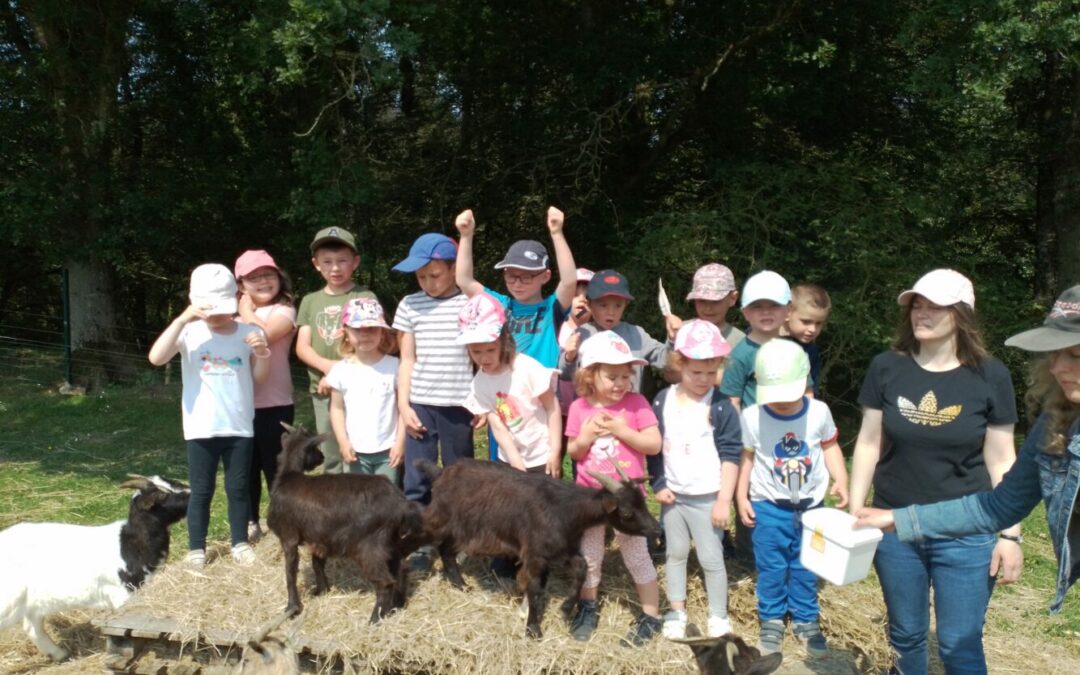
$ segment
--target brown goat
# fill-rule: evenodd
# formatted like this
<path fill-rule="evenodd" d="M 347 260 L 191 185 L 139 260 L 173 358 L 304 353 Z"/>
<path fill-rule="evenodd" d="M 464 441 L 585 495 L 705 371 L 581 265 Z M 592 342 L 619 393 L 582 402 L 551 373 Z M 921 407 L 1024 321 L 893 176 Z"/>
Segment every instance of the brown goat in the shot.
<path fill-rule="evenodd" d="M 606 489 L 598 490 L 572 484 L 544 475 L 521 472 L 501 463 L 463 459 L 440 471 L 431 461 L 417 460 L 416 467 L 433 481 L 431 503 L 424 512 L 425 531 L 438 546 L 445 577 L 457 587 L 465 586 L 455 555 L 460 551 L 479 556 L 516 556 L 521 562 L 517 579 L 528 600 L 527 635 L 538 638 L 542 636 L 540 621 L 544 611 L 547 575 L 553 567 L 566 566 L 570 569 L 571 581 L 568 594 L 561 609 L 567 619 L 576 607 L 586 573 L 586 564 L 579 551 L 582 534 L 589 527 L 605 523 L 629 534 L 657 536 L 660 527 L 647 509 L 640 485 L 645 479 L 616 481 L 606 475 L 590 472 Z"/>
<path fill-rule="evenodd" d="M 372 623 L 404 605 L 406 596 L 406 570 L 401 561 L 422 542 L 420 505 L 407 501 L 399 489 L 383 476 L 347 474 L 309 476 L 304 473 L 322 464 L 323 456 L 318 447 L 328 436 L 313 436 L 303 428 L 286 427 L 278 462 L 278 472 L 271 490 L 267 521 L 269 528 L 279 537 L 284 554 L 288 600 L 286 613 L 292 616 L 302 611 L 296 580 L 299 560 L 298 546 L 305 544 L 311 548 L 316 584 L 314 595 L 320 595 L 328 589 L 325 566 L 328 557 L 348 557 L 359 566 L 362 576 L 376 587 L 376 603 L 370 619 Z"/>
<path fill-rule="evenodd" d="M 746 644 L 744 640 L 732 633 L 715 638 L 702 637 L 699 630 L 693 623 L 687 626 L 686 638 L 672 641 L 688 645 L 693 652 L 700 671 L 704 675 L 766 675 L 778 669 L 782 662 L 782 654 L 778 652 L 763 657 L 759 650 Z"/>

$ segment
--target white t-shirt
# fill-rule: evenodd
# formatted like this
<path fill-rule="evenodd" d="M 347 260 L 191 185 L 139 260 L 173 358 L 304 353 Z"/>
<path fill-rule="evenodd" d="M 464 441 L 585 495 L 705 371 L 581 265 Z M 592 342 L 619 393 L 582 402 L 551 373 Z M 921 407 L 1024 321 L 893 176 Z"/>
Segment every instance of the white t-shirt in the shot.
<path fill-rule="evenodd" d="M 328 385 L 341 393 L 344 398 L 346 433 L 354 451 L 360 454 L 370 454 L 385 451 L 391 448 L 396 440 L 397 417 L 396 394 L 396 383 L 399 358 L 385 354 L 379 361 L 371 365 L 348 359 L 337 362 L 326 376 Z"/>
<path fill-rule="evenodd" d="M 185 325 L 178 337 L 183 385 L 182 400 L 183 431 L 185 440 L 228 436 L 253 437 L 254 404 L 252 370 L 252 348 L 244 341 L 247 334 L 262 332 L 259 327 L 236 322 L 236 330 L 227 335 L 211 331 L 206 321 L 196 320 Z"/>
<path fill-rule="evenodd" d="M 717 493 L 720 489 L 721 477 L 721 464 L 713 434 L 713 429 L 710 419 L 710 403 L 713 393 L 711 388 L 702 399 L 694 401 L 680 398 L 674 386 L 665 398 L 663 411 L 664 431 L 662 450 L 667 487 L 677 494 L 690 495 L 701 495 Z"/>
<path fill-rule="evenodd" d="M 487 414 L 494 411 L 514 437 L 518 449 L 527 468 L 545 465 L 551 452 L 548 430 L 548 413 L 539 400 L 539 396 L 550 390 L 555 370 L 543 366 L 535 359 L 525 354 L 517 353 L 511 366 L 498 374 L 492 375 L 479 371 L 473 379 L 464 406 L 473 414 Z M 498 458 L 505 463 L 509 460 L 501 446 Z"/>
<path fill-rule="evenodd" d="M 809 498 L 814 505 L 823 500 L 827 491 L 829 476 L 824 463 L 822 446 L 837 441 L 838 433 L 828 406 L 820 400 L 804 397 L 802 411 L 790 416 L 779 416 L 763 405 L 753 405 L 744 410 L 741 417 L 744 448 L 755 451 L 749 492 L 751 501 L 796 502 Z"/>

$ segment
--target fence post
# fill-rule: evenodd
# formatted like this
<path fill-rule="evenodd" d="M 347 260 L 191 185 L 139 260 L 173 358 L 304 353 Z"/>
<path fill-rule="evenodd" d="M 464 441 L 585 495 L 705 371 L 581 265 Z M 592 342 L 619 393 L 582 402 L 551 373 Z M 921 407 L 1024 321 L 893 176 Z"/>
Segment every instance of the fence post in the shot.
<path fill-rule="evenodd" d="M 65 383 L 70 387 L 72 383 L 72 360 L 71 337 L 70 314 L 69 281 L 69 275 L 68 270 L 65 266 L 61 271 L 62 281 L 62 312 L 63 334 L 64 360 L 64 375 Z"/>

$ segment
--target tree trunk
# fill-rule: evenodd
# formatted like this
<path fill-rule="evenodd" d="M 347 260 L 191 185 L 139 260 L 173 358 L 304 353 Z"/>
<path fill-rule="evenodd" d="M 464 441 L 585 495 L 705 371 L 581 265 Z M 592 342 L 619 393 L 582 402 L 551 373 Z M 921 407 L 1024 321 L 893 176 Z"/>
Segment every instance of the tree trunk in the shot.
<path fill-rule="evenodd" d="M 1055 219 L 1056 223 L 1055 252 L 1057 275 L 1057 293 L 1080 282 L 1080 68 L 1073 65 L 1070 77 L 1061 79 L 1071 87 L 1071 96 L 1062 97 L 1071 103 L 1066 137 L 1060 147 L 1061 159 L 1055 182 Z"/>

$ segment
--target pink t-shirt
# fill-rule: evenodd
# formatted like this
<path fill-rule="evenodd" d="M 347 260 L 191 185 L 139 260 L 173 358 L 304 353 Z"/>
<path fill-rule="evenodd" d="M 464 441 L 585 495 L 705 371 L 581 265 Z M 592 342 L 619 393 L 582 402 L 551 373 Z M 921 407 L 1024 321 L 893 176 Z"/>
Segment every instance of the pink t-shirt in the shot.
<path fill-rule="evenodd" d="M 260 384 L 256 383 L 254 391 L 254 405 L 255 409 L 293 405 L 293 387 L 289 359 L 292 341 L 296 331 L 295 323 L 296 309 L 285 304 L 275 304 L 255 308 L 256 317 L 265 323 L 269 321 L 270 317 L 279 314 L 287 317 L 293 324 L 292 330 L 269 344 L 271 352 L 269 374 L 266 381 Z"/>
<path fill-rule="evenodd" d="M 608 435 L 596 439 L 584 459 L 576 462 L 577 470 L 576 484 L 598 489 L 602 486 L 587 472 L 595 471 L 619 480 L 619 475 L 615 468 L 614 461 L 630 479 L 645 476 L 645 458 L 643 454 L 623 443 L 613 436 Z M 605 410 L 612 415 L 624 417 L 631 428 L 636 431 L 659 425 L 658 421 L 647 399 L 640 394 L 633 392 L 627 394 L 618 402 L 609 406 L 594 406 L 584 397 L 576 399 L 569 408 L 565 431 L 566 436 L 572 438 L 577 437 L 586 421 L 595 414 Z"/>

